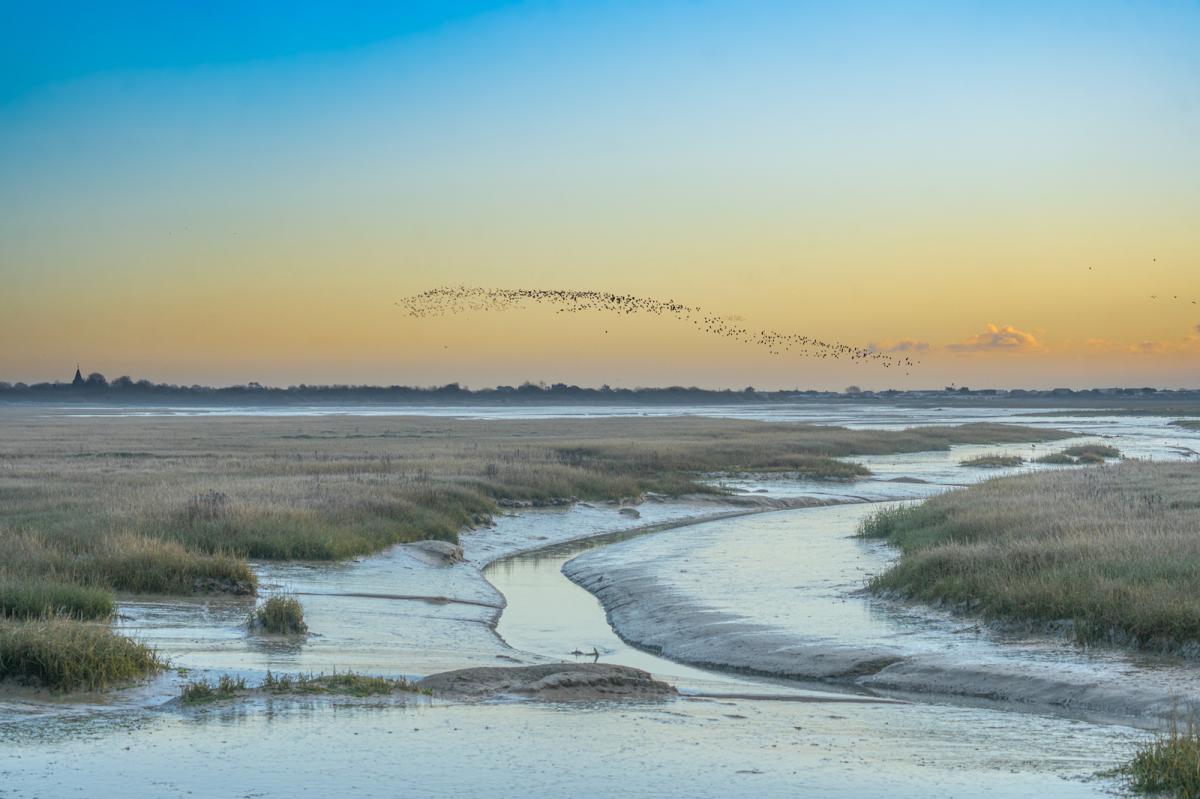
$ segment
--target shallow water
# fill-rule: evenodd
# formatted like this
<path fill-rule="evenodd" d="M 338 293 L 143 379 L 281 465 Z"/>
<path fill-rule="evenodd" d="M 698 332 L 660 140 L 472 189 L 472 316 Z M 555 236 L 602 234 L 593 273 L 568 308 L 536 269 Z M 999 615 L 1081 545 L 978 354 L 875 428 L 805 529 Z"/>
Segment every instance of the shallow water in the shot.
<path fill-rule="evenodd" d="M 620 639 L 606 620 L 603 608 L 593 595 L 563 577 L 561 570 L 564 563 L 592 547 L 587 543 L 575 543 L 506 558 L 489 566 L 484 572 L 486 578 L 506 598 L 506 606 L 497 624 L 497 633 L 509 646 L 522 651 L 539 653 L 569 661 L 615 663 L 645 670 L 686 690 L 780 692 L 817 696 L 834 696 L 799 690 L 785 684 L 745 678 L 720 672 L 695 668 L 659 657 L 629 645 Z"/>
<path fill-rule="evenodd" d="M 673 630 L 659 623 L 648 640 L 638 623 L 637 611 L 705 626 L 709 654 L 725 634 L 732 647 L 746 647 L 745 628 L 776 652 L 790 652 L 785 664 L 797 669 L 804 656 L 862 649 L 884 657 L 905 657 L 946 682 L 948 694 L 958 692 L 952 674 L 966 674 L 982 694 L 1009 692 L 1016 701 L 1063 703 L 1073 711 L 1123 715 L 1140 714 L 1155 695 L 1168 709 L 1174 697 L 1184 701 L 1200 698 L 1200 671 L 1192 661 L 1136 654 L 1113 648 L 1080 648 L 1067 638 L 999 630 L 923 606 L 903 604 L 870 596 L 861 590 L 869 576 L 884 570 L 896 554 L 886 545 L 853 538 L 857 523 L 875 507 L 864 504 L 786 511 L 707 523 L 624 542 L 582 554 L 568 565 L 573 575 L 603 575 L 617 593 L 623 581 L 637 584 L 637 607 L 623 609 L 620 618 L 630 622 L 625 634 L 660 645 L 671 645 Z M 884 673 L 855 681 L 856 686 L 904 686 Z M 682 656 L 692 630 L 677 630 L 680 648 L 667 650 L 668 657 Z M 1015 689 L 988 683 L 988 671 L 1022 684 Z M 937 691 L 936 687 L 913 682 L 912 690 Z"/>
<path fill-rule="evenodd" d="M 1112 782 L 1092 776 L 1129 750 L 1138 736 L 1119 727 L 1104 730 L 1016 713 L 989 719 L 974 711 L 941 706 L 825 705 L 749 701 L 679 700 L 670 703 L 570 707 L 531 703 L 376 708 L 321 702 L 165 714 L 113 724 L 86 723 L 42 740 L 8 737 L 0 724 L 0 792 L 7 797 L 119 796 L 386 797 L 405 796 L 596 797 L 927 797 L 931 796 L 1066 797 L 1105 795 Z"/>

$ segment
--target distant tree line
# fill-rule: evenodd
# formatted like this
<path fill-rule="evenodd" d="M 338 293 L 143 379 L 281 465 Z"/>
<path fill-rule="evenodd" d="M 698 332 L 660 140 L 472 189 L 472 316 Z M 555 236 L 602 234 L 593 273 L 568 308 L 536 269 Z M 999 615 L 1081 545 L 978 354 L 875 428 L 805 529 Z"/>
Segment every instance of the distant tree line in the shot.
<path fill-rule="evenodd" d="M 382 403 L 561 402 L 630 402 L 646 404 L 722 403 L 769 402 L 824 398 L 884 399 L 976 396 L 983 397 L 1037 398 L 1142 397 L 1200 398 L 1200 391 L 1166 391 L 1149 387 L 1076 390 L 1062 388 L 1049 390 L 974 390 L 964 387 L 951 387 L 938 391 L 865 391 L 857 386 L 848 387 L 844 393 L 800 389 L 760 391 L 752 387 L 719 390 L 677 386 L 644 388 L 583 387 L 562 383 L 526 382 L 516 386 L 502 386 L 472 390 L 455 383 L 431 387 L 354 385 L 348 384 L 269 387 L 256 382 L 223 387 L 161 383 L 121 376 L 110 381 L 102 374 L 94 371 L 79 384 L 63 382 L 15 383 L 0 381 L 0 401 L 50 401 L 54 402 L 103 401 L 132 403 L 186 401 L 205 404 L 333 403 L 337 402 Z"/>

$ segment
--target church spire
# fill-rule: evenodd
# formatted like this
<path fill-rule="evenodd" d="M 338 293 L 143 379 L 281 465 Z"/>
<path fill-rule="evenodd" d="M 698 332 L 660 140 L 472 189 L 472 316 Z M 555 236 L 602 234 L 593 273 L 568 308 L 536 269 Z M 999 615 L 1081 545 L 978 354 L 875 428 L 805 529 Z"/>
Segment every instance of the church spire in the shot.
<path fill-rule="evenodd" d="M 82 386 L 85 382 L 80 370 L 78 363 L 72 383 L 73 386 Z"/>

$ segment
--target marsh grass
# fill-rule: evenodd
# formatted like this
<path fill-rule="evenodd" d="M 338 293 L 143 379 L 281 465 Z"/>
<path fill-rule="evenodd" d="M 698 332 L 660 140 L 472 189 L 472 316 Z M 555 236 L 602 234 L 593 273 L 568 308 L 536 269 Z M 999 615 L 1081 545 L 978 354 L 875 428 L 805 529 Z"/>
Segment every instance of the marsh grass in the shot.
<path fill-rule="evenodd" d="M 960 466 L 972 468 L 1000 468 L 1021 466 L 1026 460 L 1021 456 L 1010 454 L 984 454 L 959 461 Z"/>
<path fill-rule="evenodd" d="M 294 675 L 278 674 L 268 671 L 264 680 L 256 689 L 249 688 L 243 678 L 222 674 L 215 683 L 205 680 L 197 680 L 185 684 L 181 691 L 180 700 L 184 705 L 196 705 L 231 699 L 257 690 L 275 695 L 337 695 L 361 697 L 385 695 L 397 692 L 428 694 L 427 690 L 406 679 L 364 675 L 352 671 L 314 674 L 302 673 Z"/>
<path fill-rule="evenodd" d="M 180 698 L 182 703 L 190 705 L 209 703 L 233 698 L 248 691 L 244 678 L 227 675 L 221 675 L 215 684 L 205 680 L 193 681 L 188 683 L 183 687 Z"/>
<path fill-rule="evenodd" d="M 188 594 L 214 591 L 239 594 L 254 593 L 257 579 L 245 561 L 221 552 L 207 553 L 188 548 L 178 542 L 129 533 L 117 533 L 89 538 L 85 535 L 49 534 L 22 529 L 5 528 L 0 521 L 0 583 L 10 579 L 86 586 L 98 590 L 137 593 Z"/>
<path fill-rule="evenodd" d="M 289 635 L 301 635 L 309 631 L 303 617 L 303 609 L 301 603 L 293 596 L 277 595 L 269 598 L 252 612 L 247 624 L 253 629 L 272 634 Z"/>
<path fill-rule="evenodd" d="M 1093 444 L 1085 444 L 1068 447 L 1061 451 L 1066 455 L 1081 459 L 1087 458 L 1104 460 L 1119 458 L 1121 454 L 1118 448 L 1109 445 Z"/>
<path fill-rule="evenodd" d="M 154 674 L 164 666 L 151 648 L 116 633 L 106 625 L 51 618 L 28 621 L 0 621 L 0 680 L 9 679 L 45 687 L 58 691 L 100 690 Z"/>
<path fill-rule="evenodd" d="M 1092 444 L 1086 444 L 1069 447 L 1059 452 L 1047 454 L 1034 460 L 1034 463 L 1054 465 L 1091 465 L 1104 463 L 1109 459 L 1121 458 L 1121 452 L 1116 448 L 1108 445 Z"/>
<path fill-rule="evenodd" d="M 990 424 L 884 431 L 697 418 L 522 421 L 470 421 L 414 417 L 368 418 L 75 419 L 0 407 L 0 430 L 7 446 L 0 456 L 0 576 L 78 584 L 116 592 L 185 594 L 209 592 L 252 593 L 257 586 L 246 559 L 337 560 L 374 553 L 394 544 L 432 538 L 456 542 L 462 529 L 489 523 L 502 504 L 557 505 L 576 500 L 615 500 L 655 492 L 667 495 L 720 492 L 703 478 L 711 472 L 792 472 L 803 476 L 850 479 L 868 474 L 864 467 L 840 459 L 859 455 L 946 449 L 955 444 L 1053 440 L 1069 434 L 1059 431 Z"/>
<path fill-rule="evenodd" d="M 1172 719 L 1169 729 L 1148 743 L 1139 747 L 1130 761 L 1115 772 L 1127 778 L 1130 789 L 1137 793 L 1174 797 L 1181 799 L 1200 799 L 1200 734 L 1195 717 L 1191 716 L 1182 725 L 1177 718 Z"/>
<path fill-rule="evenodd" d="M 261 689 L 278 694 L 294 693 L 303 694 L 337 694 L 357 696 L 385 695 L 395 692 L 429 693 L 413 682 L 406 679 L 364 675 L 350 671 L 327 674 L 316 674 L 278 675 L 268 672 Z"/>
<path fill-rule="evenodd" d="M 1184 464 L 1127 461 L 1084 470 L 1060 470 L 998 478 L 932 498 L 919 505 L 885 509 L 864 519 L 859 531 L 862 536 L 886 539 L 903 553 L 893 567 L 870 581 L 870 588 L 928 602 L 943 602 L 990 618 L 1070 625 L 1081 642 L 1108 642 L 1155 650 L 1185 650 L 1200 638 L 1200 467 Z"/>
<path fill-rule="evenodd" d="M 1074 465 L 1077 463 L 1076 459 L 1062 452 L 1055 452 L 1034 459 L 1034 463 L 1049 465 Z"/>
<path fill-rule="evenodd" d="M 103 589 L 63 582 L 16 578 L 0 576 L 0 618 L 30 619 L 50 617 L 63 617 L 77 619 L 106 619 L 112 615 L 115 606 L 112 592 Z"/>

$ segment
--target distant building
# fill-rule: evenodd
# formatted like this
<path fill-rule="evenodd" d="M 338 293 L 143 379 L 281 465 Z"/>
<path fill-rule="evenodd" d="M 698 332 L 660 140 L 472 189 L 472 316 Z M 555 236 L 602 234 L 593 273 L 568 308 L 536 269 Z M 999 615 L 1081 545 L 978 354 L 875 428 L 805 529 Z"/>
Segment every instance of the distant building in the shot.
<path fill-rule="evenodd" d="M 72 381 L 71 385 L 75 387 L 81 387 L 85 385 L 85 381 L 82 375 L 78 365 Z"/>

